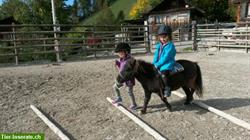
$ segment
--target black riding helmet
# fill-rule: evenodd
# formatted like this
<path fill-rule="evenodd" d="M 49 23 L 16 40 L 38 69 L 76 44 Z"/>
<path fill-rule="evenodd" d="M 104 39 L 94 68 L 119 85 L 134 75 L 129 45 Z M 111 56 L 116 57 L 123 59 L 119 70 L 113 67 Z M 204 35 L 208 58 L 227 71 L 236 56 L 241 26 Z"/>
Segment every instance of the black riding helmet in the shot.
<path fill-rule="evenodd" d="M 172 32 L 172 30 L 170 26 L 166 25 L 161 25 L 158 30 L 158 33 L 156 34 L 161 35 L 166 35 L 171 36 Z"/>
<path fill-rule="evenodd" d="M 116 54 L 117 53 L 121 51 L 126 51 L 124 52 L 130 53 L 131 51 L 131 46 L 130 48 L 129 44 L 125 43 L 121 43 L 117 44 L 117 45 L 115 49 Z"/>

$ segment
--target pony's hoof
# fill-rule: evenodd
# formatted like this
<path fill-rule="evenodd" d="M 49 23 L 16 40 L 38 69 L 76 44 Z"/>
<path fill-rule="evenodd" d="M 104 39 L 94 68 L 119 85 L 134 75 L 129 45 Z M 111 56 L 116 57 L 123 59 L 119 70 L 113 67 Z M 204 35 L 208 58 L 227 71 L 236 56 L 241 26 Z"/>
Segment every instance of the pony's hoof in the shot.
<path fill-rule="evenodd" d="M 140 109 L 139 114 L 142 115 L 146 114 L 146 111 L 142 110 L 141 111 Z"/>
<path fill-rule="evenodd" d="M 192 103 L 188 102 L 184 102 L 184 105 L 190 105 Z"/>
<path fill-rule="evenodd" d="M 164 111 L 167 112 L 172 112 L 172 108 L 168 108 Z"/>
<path fill-rule="evenodd" d="M 168 113 L 171 112 L 169 109 L 166 109 L 164 112 Z"/>
<path fill-rule="evenodd" d="M 189 105 L 193 102 L 191 101 L 186 101 L 185 100 L 184 105 Z"/>
<path fill-rule="evenodd" d="M 171 112 L 173 111 L 171 107 L 169 110 L 168 108 L 169 112 Z"/>
<path fill-rule="evenodd" d="M 184 105 L 190 105 L 193 101 L 193 97 L 189 98 L 187 98 L 184 103 Z"/>

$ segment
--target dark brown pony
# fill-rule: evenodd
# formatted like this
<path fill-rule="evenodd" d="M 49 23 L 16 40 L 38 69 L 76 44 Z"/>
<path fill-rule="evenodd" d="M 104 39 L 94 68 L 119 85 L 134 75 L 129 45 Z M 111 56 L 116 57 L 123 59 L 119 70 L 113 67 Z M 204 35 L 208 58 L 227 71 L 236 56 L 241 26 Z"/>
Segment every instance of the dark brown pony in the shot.
<path fill-rule="evenodd" d="M 163 96 L 164 86 L 162 79 L 159 73 L 154 66 L 150 63 L 146 62 L 142 60 L 130 59 L 126 64 L 123 69 L 118 76 L 117 79 L 118 82 L 123 82 L 130 79 L 134 77 L 140 82 L 144 90 L 145 95 L 144 100 L 144 104 L 141 113 L 146 113 L 148 103 L 149 103 L 151 96 L 152 92 L 158 94 L 162 101 L 166 104 L 167 108 L 171 111 L 171 106 L 168 102 L 167 100 L 168 99 Z M 203 93 L 202 92 L 203 88 L 202 81 L 202 77 L 199 65 L 197 63 L 186 60 L 177 60 L 177 62 L 181 64 L 184 68 L 184 71 L 177 73 L 174 74 L 169 76 L 168 83 L 171 89 L 172 90 L 176 90 L 180 88 L 181 87 L 185 92 L 186 96 L 186 100 L 184 104 L 190 104 L 190 103 L 193 99 L 193 95 L 194 91 L 199 97 L 202 97 Z"/>

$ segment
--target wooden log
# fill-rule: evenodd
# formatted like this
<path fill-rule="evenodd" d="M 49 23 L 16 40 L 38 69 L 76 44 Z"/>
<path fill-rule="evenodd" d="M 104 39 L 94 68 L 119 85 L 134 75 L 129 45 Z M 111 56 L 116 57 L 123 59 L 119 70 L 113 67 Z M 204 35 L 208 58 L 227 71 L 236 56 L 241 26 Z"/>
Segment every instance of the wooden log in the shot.
<path fill-rule="evenodd" d="M 235 124 L 245 128 L 249 130 L 250 130 L 250 124 L 233 116 L 229 114 L 225 113 L 224 112 L 217 109 L 213 107 L 206 105 L 206 104 L 199 101 L 193 101 L 193 105 L 194 104 L 205 109 L 218 115 L 230 121 Z M 183 98 L 186 96 L 178 92 L 175 91 L 173 92 L 172 93 L 182 98 Z"/>
<path fill-rule="evenodd" d="M 145 122 L 141 119 L 139 118 L 135 115 L 126 109 L 124 106 L 120 105 L 114 105 L 114 106 L 126 115 L 141 127 L 156 139 L 159 140 L 165 140 L 167 139 L 163 136 L 153 128 L 150 126 Z M 106 98 L 112 105 L 112 99 L 108 97 Z"/>
<path fill-rule="evenodd" d="M 233 116 L 229 114 L 225 113 L 224 112 L 217 109 L 213 107 L 207 105 L 203 103 L 198 101 L 194 101 L 193 103 L 201 107 L 214 113 L 224 118 L 225 118 L 230 121 L 236 124 L 249 130 L 250 130 L 250 124 Z"/>
<path fill-rule="evenodd" d="M 39 117 L 43 120 L 46 125 L 48 125 L 51 130 L 55 133 L 63 140 L 71 140 L 67 137 L 69 136 L 67 136 L 54 124 L 43 114 L 41 114 L 43 113 L 39 111 L 34 105 L 30 105 L 30 107 L 38 116 Z"/>

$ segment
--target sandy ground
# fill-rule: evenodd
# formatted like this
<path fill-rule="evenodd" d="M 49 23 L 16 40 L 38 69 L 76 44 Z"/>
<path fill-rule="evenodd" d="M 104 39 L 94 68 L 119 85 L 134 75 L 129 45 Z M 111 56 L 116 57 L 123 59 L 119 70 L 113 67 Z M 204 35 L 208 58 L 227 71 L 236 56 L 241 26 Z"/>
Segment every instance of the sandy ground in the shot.
<path fill-rule="evenodd" d="M 28 105 L 33 104 L 38 107 L 51 118 L 54 122 L 58 124 L 71 139 L 84 140 L 142 140 L 152 140 L 154 138 L 146 132 L 108 102 L 105 97 L 114 97 L 112 87 L 116 73 L 113 65 L 114 59 L 98 60 L 79 62 L 63 63 L 59 66 L 48 65 L 26 66 L 0 68 L 0 132 L 40 132 L 45 133 L 46 140 L 55 140 L 59 139 L 34 113 Z M 201 52 L 197 53 L 177 53 L 177 59 L 186 59 L 199 62 L 203 75 L 204 89 L 205 87 L 203 102 L 250 123 L 250 54 L 243 53 L 219 52 Z M 202 109 L 194 105 L 184 106 L 182 100 L 174 95 L 169 98 L 169 102 L 173 107 L 173 112 L 165 112 L 166 108 L 157 96 L 153 94 L 147 114 L 139 116 L 154 127 L 166 137 L 170 139 L 200 140 L 201 139 L 212 140 L 216 139 L 223 140 L 233 139 L 238 140 L 245 140 L 250 138 L 250 131 L 236 125 L 212 113 Z M 139 105 L 142 105 L 144 95 L 140 84 L 137 82 L 135 89 L 136 100 Z M 124 100 L 124 105 L 129 106 L 128 96 L 125 89 L 121 89 Z M 136 58 L 151 61 L 153 56 L 136 56 Z M 138 110 L 134 113 L 139 115 Z"/>

